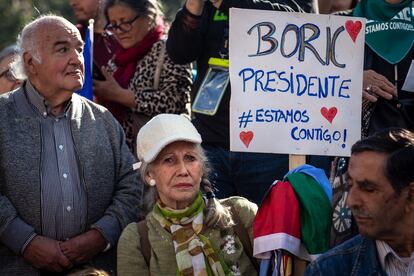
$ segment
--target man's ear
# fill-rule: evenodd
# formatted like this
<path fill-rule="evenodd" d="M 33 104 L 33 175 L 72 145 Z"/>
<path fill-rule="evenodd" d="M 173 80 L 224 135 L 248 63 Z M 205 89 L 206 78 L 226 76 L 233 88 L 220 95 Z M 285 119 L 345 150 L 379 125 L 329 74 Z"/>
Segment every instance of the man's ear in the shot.
<path fill-rule="evenodd" d="M 28 73 L 33 74 L 37 73 L 36 72 L 36 67 L 35 60 L 32 55 L 28 52 L 25 52 L 23 55 L 23 60 L 22 60 L 24 68 L 26 69 Z"/>
<path fill-rule="evenodd" d="M 409 212 L 414 212 L 414 182 L 411 182 L 408 186 L 408 190 L 407 201 L 406 210 Z"/>

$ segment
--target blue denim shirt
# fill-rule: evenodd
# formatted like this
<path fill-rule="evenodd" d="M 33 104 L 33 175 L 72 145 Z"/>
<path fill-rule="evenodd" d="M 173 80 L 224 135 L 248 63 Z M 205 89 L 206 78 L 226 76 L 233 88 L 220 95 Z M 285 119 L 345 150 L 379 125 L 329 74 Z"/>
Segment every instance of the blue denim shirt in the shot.
<path fill-rule="evenodd" d="M 305 272 L 304 276 L 313 275 L 334 275 L 339 276 L 344 275 L 360 276 L 377 275 L 387 275 L 381 267 L 377 254 L 375 243 L 375 241 L 365 238 L 359 235 L 330 250 L 321 256 L 316 260 L 310 264 Z"/>

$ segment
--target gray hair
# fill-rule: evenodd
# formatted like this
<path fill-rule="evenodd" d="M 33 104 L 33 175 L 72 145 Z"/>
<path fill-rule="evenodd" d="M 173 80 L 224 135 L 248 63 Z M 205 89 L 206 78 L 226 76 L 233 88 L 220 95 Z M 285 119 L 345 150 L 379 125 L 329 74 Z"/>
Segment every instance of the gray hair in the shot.
<path fill-rule="evenodd" d="M 107 22 L 109 22 L 108 9 L 115 5 L 125 5 L 129 7 L 137 13 L 137 15 L 142 15 L 146 16 L 151 19 L 154 27 L 163 16 L 162 6 L 161 1 L 157 0 L 107 0 L 105 7 L 104 12 Z"/>
<path fill-rule="evenodd" d="M 232 227 L 234 224 L 229 207 L 222 205 L 214 196 L 212 185 L 208 178 L 210 171 L 210 167 L 205 153 L 200 144 L 195 144 L 195 148 L 199 155 L 202 163 L 202 171 L 203 171 L 200 188 L 203 193 L 207 195 L 208 202 L 204 212 L 205 217 L 204 222 L 208 227 L 217 227 L 221 229 L 226 229 Z M 149 212 L 150 212 L 155 204 L 158 197 L 157 187 L 148 185 L 145 177 L 148 173 L 153 163 L 147 163 L 143 161 L 140 168 L 141 178 L 144 184 L 144 197 L 141 216 L 145 216 Z"/>
<path fill-rule="evenodd" d="M 16 44 L 13 44 L 6 47 L 2 50 L 1 49 L 0 56 L 0 62 L 5 58 L 11 55 L 17 55 L 19 51 L 19 50 Z"/>
<path fill-rule="evenodd" d="M 30 22 L 23 28 L 21 32 L 18 36 L 17 42 L 17 46 L 19 50 L 17 57 L 11 65 L 11 70 L 14 76 L 18 79 L 23 80 L 27 78 L 27 72 L 24 64 L 23 57 L 24 53 L 30 53 L 36 61 L 36 62 L 40 63 L 42 62 L 41 57 L 39 51 L 39 40 L 37 36 L 39 31 L 43 25 L 53 23 L 61 23 L 73 25 L 69 21 L 62 17 L 52 14 L 45 14 L 47 15 L 42 15 Z"/>
<path fill-rule="evenodd" d="M 0 53 L 0 62 L 4 59 L 10 56 L 15 56 L 11 62 L 9 68 L 10 66 L 10 71 L 13 76 L 16 80 L 22 80 L 16 76 L 13 69 L 13 65 L 18 57 L 19 52 L 19 48 L 16 44 L 12 44 L 3 49 Z"/>

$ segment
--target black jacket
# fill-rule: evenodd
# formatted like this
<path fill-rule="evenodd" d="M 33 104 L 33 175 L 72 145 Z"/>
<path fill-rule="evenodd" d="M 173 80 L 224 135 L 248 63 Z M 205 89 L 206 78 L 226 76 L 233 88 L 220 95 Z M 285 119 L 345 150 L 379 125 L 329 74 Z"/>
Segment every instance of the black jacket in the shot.
<path fill-rule="evenodd" d="M 260 0 L 223 0 L 219 11 L 208 1 L 206 2 L 201 16 L 197 16 L 193 15 L 184 7 L 178 12 L 169 32 L 169 36 L 167 42 L 167 50 L 169 55 L 174 62 L 181 64 L 197 61 L 197 75 L 191 95 L 191 100 L 194 100 L 199 87 L 208 69 L 208 61 L 210 57 L 220 58 L 220 53 L 223 49 L 225 37 L 228 32 L 228 12 L 230 7 L 284 11 L 303 11 L 293 0 L 280 0 L 276 1 Z M 211 116 L 195 113 L 193 122 L 203 138 L 203 142 L 228 149 L 229 147 L 229 112 L 230 86 L 229 84 L 217 112 L 214 116 Z"/>

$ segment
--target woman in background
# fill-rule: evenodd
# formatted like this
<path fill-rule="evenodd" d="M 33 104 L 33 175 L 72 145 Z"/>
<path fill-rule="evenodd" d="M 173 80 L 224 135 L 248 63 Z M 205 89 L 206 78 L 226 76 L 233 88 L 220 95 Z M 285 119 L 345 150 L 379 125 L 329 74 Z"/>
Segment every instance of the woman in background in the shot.
<path fill-rule="evenodd" d="M 192 83 L 190 65 L 178 65 L 173 63 L 166 52 L 164 36 L 165 30 L 160 3 L 156 0 L 109 0 L 106 4 L 104 11 L 108 24 L 105 29 L 114 34 L 121 47 L 115 52 L 114 56 L 108 63 L 107 69 L 102 67 L 102 72 L 106 80 L 102 81 L 94 80 L 94 94 L 102 99 L 116 103 L 123 107 L 113 114 L 122 124 L 126 134 L 127 143 L 134 152 L 136 136 L 141 126 L 154 116 L 160 113 L 174 113 L 178 114 L 186 112 L 186 104 L 189 100 L 189 93 Z"/>

